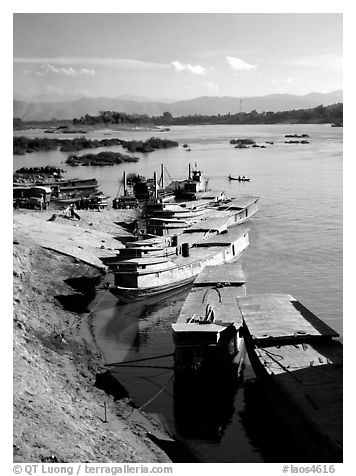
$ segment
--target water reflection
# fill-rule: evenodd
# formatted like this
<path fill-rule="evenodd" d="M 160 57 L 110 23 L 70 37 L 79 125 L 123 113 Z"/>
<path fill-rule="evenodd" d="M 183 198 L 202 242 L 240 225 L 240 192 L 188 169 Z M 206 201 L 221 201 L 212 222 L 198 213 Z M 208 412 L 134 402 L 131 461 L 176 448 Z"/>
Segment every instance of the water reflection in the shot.
<path fill-rule="evenodd" d="M 233 365 L 222 372 L 208 375 L 198 378 L 195 373 L 187 374 L 187 372 L 175 370 L 174 379 L 174 408 L 175 428 L 179 437 L 220 442 L 224 435 L 225 430 L 231 419 L 234 413 L 234 401 L 238 387 L 238 369 L 237 365 Z"/>
<path fill-rule="evenodd" d="M 113 374 L 128 392 L 137 407 L 141 407 L 199 460 L 203 462 L 256 462 L 263 461 L 258 450 L 250 441 L 240 420 L 239 414 L 245 407 L 244 397 L 236 366 L 233 364 L 223 372 L 199 380 L 174 372 L 174 346 L 171 325 L 176 320 L 188 292 L 183 292 L 145 308 L 136 304 L 118 306 L 110 297 L 95 314 L 94 329 L 97 343 L 103 351 L 106 363 L 121 362 L 119 366 L 112 367 Z"/>
<path fill-rule="evenodd" d="M 279 417 L 272 408 L 270 403 L 267 401 L 265 393 L 256 380 L 244 383 L 242 391 L 243 391 L 245 404 L 243 408 L 239 413 L 240 420 L 246 433 L 246 435 L 261 454 L 265 462 L 297 462 L 304 462 L 309 461 L 304 449 L 298 443 L 285 428 L 285 423 L 281 421 Z"/>

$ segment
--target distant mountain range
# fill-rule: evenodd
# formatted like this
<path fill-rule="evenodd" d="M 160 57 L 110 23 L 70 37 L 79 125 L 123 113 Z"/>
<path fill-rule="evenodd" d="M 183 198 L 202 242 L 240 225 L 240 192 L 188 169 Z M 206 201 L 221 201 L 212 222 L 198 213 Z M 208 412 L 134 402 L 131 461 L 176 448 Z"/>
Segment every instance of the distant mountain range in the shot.
<path fill-rule="evenodd" d="M 23 121 L 59 119 L 71 119 L 78 118 L 86 114 L 95 115 L 104 110 L 118 111 L 130 114 L 146 114 L 150 116 L 162 115 L 165 111 L 169 111 L 173 116 L 179 116 L 199 114 L 203 115 L 234 114 L 241 112 L 250 112 L 255 109 L 257 112 L 268 111 L 272 112 L 311 108 L 321 105 L 325 106 L 343 102 L 343 93 L 340 89 L 329 93 L 319 93 L 313 92 L 305 95 L 277 94 L 258 97 L 226 97 L 204 96 L 188 100 L 183 100 L 172 102 L 158 102 L 144 98 L 135 100 L 123 97 L 117 98 L 87 98 L 56 100 L 56 96 L 40 96 L 33 100 L 13 99 L 13 117 L 20 117 Z"/>

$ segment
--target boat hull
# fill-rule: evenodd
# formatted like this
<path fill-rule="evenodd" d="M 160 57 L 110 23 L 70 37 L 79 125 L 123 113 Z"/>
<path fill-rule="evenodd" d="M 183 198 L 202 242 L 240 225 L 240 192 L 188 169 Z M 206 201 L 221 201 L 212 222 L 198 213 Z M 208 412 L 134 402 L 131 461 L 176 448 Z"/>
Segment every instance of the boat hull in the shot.
<path fill-rule="evenodd" d="M 247 352 L 249 360 L 254 371 L 261 389 L 269 404 L 276 412 L 281 421 L 285 424 L 288 431 L 293 437 L 302 447 L 306 454 L 306 458 L 311 462 L 318 463 L 327 462 L 334 463 L 343 461 L 342 447 L 329 440 L 315 428 L 305 422 L 303 413 L 299 411 L 295 403 L 279 384 L 278 376 L 268 374 L 263 363 L 249 345 L 246 345 Z"/>
<path fill-rule="evenodd" d="M 178 290 L 191 285 L 194 280 L 196 276 L 195 275 L 188 278 L 182 280 L 178 282 L 173 282 L 169 284 L 147 288 L 127 288 L 116 286 L 110 288 L 110 292 L 119 299 L 119 301 L 125 304 L 132 303 L 130 302 L 145 300 L 149 298 L 165 294 L 170 292 L 174 290 Z"/>

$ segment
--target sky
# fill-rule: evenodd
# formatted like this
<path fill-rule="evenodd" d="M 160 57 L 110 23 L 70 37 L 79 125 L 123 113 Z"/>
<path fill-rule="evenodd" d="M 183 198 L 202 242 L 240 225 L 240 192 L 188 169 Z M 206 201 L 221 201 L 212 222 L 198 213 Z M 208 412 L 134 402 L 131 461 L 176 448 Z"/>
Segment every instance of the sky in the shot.
<path fill-rule="evenodd" d="M 14 95 L 28 97 L 45 94 L 96 97 L 140 96 L 158 100 L 188 99 L 204 95 L 246 97 L 277 93 L 306 94 L 313 91 L 328 92 L 342 88 L 342 13 L 258 13 L 254 14 L 238 13 L 76 13 L 15 13 L 13 17 Z"/>

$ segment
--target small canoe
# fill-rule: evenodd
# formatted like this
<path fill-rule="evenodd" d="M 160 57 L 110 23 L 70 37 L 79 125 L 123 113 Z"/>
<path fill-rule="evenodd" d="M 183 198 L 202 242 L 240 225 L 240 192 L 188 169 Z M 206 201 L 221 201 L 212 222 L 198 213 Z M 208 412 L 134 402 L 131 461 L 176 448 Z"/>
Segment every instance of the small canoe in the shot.
<path fill-rule="evenodd" d="M 240 177 L 234 177 L 230 175 L 229 174 L 228 178 L 230 181 L 233 180 L 243 182 L 249 182 L 250 180 L 250 178 Z"/>

